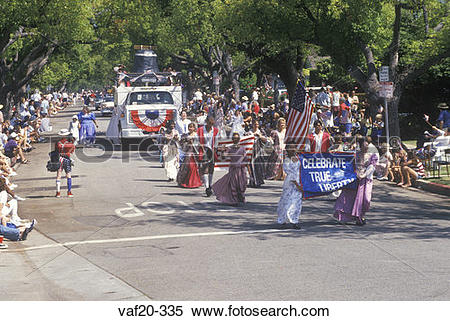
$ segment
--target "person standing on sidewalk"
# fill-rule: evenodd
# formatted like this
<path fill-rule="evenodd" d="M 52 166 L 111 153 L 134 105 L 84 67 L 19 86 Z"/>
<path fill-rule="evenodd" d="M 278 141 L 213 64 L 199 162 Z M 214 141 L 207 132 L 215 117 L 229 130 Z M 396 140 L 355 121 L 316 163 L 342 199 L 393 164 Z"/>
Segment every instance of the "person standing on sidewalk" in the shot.
<path fill-rule="evenodd" d="M 67 195 L 70 199 L 73 195 L 71 191 L 72 185 L 71 171 L 72 167 L 72 161 L 70 157 L 75 150 L 74 140 L 70 133 L 68 129 L 63 129 L 57 134 L 63 137 L 55 144 L 55 150 L 57 150 L 59 154 L 59 160 L 60 166 L 57 172 L 56 183 L 56 196 L 57 198 L 61 197 L 60 189 L 61 183 L 61 176 L 63 169 L 66 174 L 68 190 Z"/>

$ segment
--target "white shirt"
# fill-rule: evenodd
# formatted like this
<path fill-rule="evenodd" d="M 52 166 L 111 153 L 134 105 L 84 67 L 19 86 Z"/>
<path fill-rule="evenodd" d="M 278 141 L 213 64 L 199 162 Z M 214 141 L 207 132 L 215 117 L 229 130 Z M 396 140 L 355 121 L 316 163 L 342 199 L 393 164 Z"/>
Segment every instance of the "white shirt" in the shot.
<path fill-rule="evenodd" d="M 338 92 L 333 92 L 332 97 L 333 98 L 332 101 L 332 106 L 339 106 L 340 104 L 339 105 L 340 93 Z"/>
<path fill-rule="evenodd" d="M 205 146 L 210 147 L 208 148 L 213 149 L 213 144 L 214 130 L 213 126 L 210 131 L 211 132 L 207 132 L 207 130 L 205 126 L 204 130 Z"/>
<path fill-rule="evenodd" d="M 206 117 L 208 116 L 205 115 L 197 117 L 197 122 L 199 126 L 204 125 L 206 120 Z"/>
<path fill-rule="evenodd" d="M 254 101 L 258 101 L 259 97 L 258 93 L 256 92 L 258 91 L 253 91 L 252 96 L 252 100 Z"/>
<path fill-rule="evenodd" d="M 197 100 L 198 101 L 203 99 L 203 94 L 199 91 L 198 91 L 194 93 L 194 100 Z"/>
<path fill-rule="evenodd" d="M 189 133 L 188 132 L 188 127 L 191 122 L 189 119 L 185 119 L 183 120 L 181 119 L 177 121 L 176 125 L 176 129 L 181 135 Z"/>
<path fill-rule="evenodd" d="M 311 151 L 314 152 L 320 152 L 321 150 L 322 141 L 323 135 L 323 131 L 322 131 L 318 134 L 317 135 L 314 131 L 313 134 L 315 142 L 315 150 Z"/>

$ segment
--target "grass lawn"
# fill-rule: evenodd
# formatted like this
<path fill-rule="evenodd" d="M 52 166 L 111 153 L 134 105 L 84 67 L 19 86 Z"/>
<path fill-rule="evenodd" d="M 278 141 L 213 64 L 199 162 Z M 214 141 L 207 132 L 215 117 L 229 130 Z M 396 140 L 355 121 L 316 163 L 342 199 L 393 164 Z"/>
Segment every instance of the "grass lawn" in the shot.
<path fill-rule="evenodd" d="M 450 177 L 448 172 L 446 166 L 441 166 L 441 172 L 440 170 L 441 177 L 437 177 L 427 178 L 424 180 L 431 182 L 440 184 L 445 185 L 449 185 L 450 187 Z M 432 175 L 432 171 L 428 171 L 428 175 Z M 437 173 L 435 170 L 435 175 L 437 175 Z M 450 167 L 449 170 L 450 172 Z"/>
<path fill-rule="evenodd" d="M 411 149 L 415 149 L 416 148 L 417 140 L 405 140 L 407 141 L 402 141 L 407 147 Z"/>

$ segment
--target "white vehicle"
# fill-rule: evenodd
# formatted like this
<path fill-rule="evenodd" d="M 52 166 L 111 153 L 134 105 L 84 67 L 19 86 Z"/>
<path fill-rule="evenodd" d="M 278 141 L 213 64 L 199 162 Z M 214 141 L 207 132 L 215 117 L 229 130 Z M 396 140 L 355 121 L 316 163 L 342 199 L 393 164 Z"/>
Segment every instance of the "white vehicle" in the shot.
<path fill-rule="evenodd" d="M 178 112 L 181 107 L 181 86 L 162 86 L 160 87 L 118 87 L 115 94 L 115 100 L 117 104 L 115 107 L 106 133 L 107 137 L 117 144 L 125 139 L 131 139 L 151 137 L 156 137 L 162 127 L 166 125 L 169 120 L 177 121 L 178 116 Z"/>
<path fill-rule="evenodd" d="M 182 89 L 181 84 L 177 83 L 179 74 L 174 72 L 161 72 L 149 70 L 141 70 L 142 73 L 124 74 L 118 74 L 119 78 L 119 85 L 115 88 L 114 101 L 114 109 L 106 134 L 107 138 L 111 140 L 114 144 L 119 144 L 126 140 L 148 138 L 158 138 L 161 128 L 165 127 L 169 119 L 176 122 L 180 108 L 182 107 Z M 156 54 L 152 54 L 140 55 L 155 59 L 152 63 L 156 64 L 156 58 Z"/>
<path fill-rule="evenodd" d="M 100 103 L 99 104 L 99 108 L 102 115 L 111 114 L 113 113 L 115 104 L 114 101 L 114 97 L 106 96 L 108 97 L 103 98 L 102 102 Z"/>

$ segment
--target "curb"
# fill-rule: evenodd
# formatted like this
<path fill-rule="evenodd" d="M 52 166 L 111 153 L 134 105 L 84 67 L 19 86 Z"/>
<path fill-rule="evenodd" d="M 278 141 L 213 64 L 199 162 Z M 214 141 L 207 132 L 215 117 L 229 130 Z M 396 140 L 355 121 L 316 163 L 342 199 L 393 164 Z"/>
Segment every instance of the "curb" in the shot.
<path fill-rule="evenodd" d="M 416 184 L 417 184 L 417 187 L 421 189 L 429 192 L 443 195 L 448 196 L 450 196 L 450 186 L 435 183 L 429 182 L 422 180 L 418 180 Z"/>

